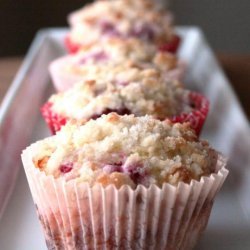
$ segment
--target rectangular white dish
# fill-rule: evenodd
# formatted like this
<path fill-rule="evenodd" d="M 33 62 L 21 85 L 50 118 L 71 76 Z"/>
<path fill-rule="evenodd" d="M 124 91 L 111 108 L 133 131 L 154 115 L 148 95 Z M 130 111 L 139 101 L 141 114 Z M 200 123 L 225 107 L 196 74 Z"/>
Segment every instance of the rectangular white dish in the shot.
<path fill-rule="evenodd" d="M 250 187 L 250 131 L 249 124 L 229 83 L 218 64 L 201 31 L 194 27 L 182 27 L 177 29 L 182 38 L 182 43 L 179 53 L 181 59 L 185 60 L 189 64 L 185 81 L 189 88 L 197 90 L 207 96 L 211 103 L 210 113 L 203 131 L 202 138 L 208 139 L 211 144 L 226 155 L 229 159 L 230 174 L 222 190 L 216 200 L 206 232 L 196 249 L 203 250 L 219 249 L 224 250 L 250 250 L 250 197 L 249 193 Z M 63 47 L 63 38 L 67 29 L 49 29 L 39 32 L 19 72 L 5 98 L 0 110 L 0 155 L 1 159 L 0 192 L 0 217 L 2 215 L 0 223 L 0 249 L 13 249 L 24 250 L 31 249 L 42 250 L 46 249 L 45 243 L 32 200 L 20 159 L 20 151 L 30 143 L 49 135 L 48 131 L 39 111 L 41 105 L 54 90 L 51 83 L 47 69 L 49 62 L 65 53 Z"/>

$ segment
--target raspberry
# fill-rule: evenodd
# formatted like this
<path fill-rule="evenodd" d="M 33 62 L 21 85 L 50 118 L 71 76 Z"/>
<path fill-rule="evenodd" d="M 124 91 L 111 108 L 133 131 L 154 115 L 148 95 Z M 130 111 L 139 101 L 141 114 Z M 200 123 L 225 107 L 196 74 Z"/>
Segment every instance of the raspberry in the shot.
<path fill-rule="evenodd" d="M 65 173 L 63 174 L 70 172 L 73 168 L 73 163 L 67 163 L 65 164 L 61 164 L 59 168 L 59 170 L 62 172 L 60 173 Z"/>

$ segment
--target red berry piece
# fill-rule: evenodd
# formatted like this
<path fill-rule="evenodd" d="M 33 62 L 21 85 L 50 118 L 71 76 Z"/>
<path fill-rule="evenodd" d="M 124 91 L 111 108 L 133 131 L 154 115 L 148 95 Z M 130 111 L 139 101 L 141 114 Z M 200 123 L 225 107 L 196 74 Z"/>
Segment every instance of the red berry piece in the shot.
<path fill-rule="evenodd" d="M 123 168 L 123 172 L 128 174 L 131 179 L 132 179 L 134 183 L 139 184 L 146 183 L 146 177 L 147 175 L 145 170 L 141 164 L 139 163 L 134 163 L 136 164 L 124 165 Z"/>
<path fill-rule="evenodd" d="M 64 163 L 66 164 L 61 164 L 59 168 L 59 170 L 62 172 L 60 173 L 66 174 L 64 173 L 69 173 L 73 168 L 73 163 Z"/>

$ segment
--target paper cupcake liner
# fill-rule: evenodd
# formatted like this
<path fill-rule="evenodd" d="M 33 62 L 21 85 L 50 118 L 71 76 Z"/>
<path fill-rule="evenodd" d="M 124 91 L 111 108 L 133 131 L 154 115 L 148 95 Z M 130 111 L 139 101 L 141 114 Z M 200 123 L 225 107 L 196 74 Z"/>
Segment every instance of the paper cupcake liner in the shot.
<path fill-rule="evenodd" d="M 189 123 L 191 127 L 196 133 L 199 136 L 200 133 L 207 117 L 209 109 L 209 103 L 208 99 L 204 96 L 198 93 L 190 91 L 187 91 L 188 94 L 187 98 L 188 102 L 187 104 L 191 106 L 193 110 L 190 112 L 184 112 L 171 118 L 169 118 L 172 122 L 177 123 L 183 123 L 187 122 Z"/>
<path fill-rule="evenodd" d="M 216 173 L 208 177 L 202 177 L 200 181 L 193 181 L 189 184 L 180 183 L 177 187 L 165 183 L 162 188 L 152 185 L 148 188 L 140 185 L 134 190 L 125 185 L 118 190 L 112 185 L 105 187 L 98 185 L 91 187 L 87 184 L 73 180 L 66 182 L 61 179 L 55 179 L 51 176 L 47 176 L 33 165 L 32 157 L 38 149 L 39 142 L 24 150 L 22 159 L 31 191 L 44 232 L 48 249 L 160 249 L 176 250 L 192 248 L 205 228 L 207 223 L 215 196 L 229 172 L 225 169 L 226 160 L 220 156 L 216 166 Z"/>
<path fill-rule="evenodd" d="M 66 48 L 68 52 L 68 53 L 73 54 L 77 53 L 80 50 L 81 46 L 80 44 L 74 43 L 71 39 L 69 35 L 66 35 L 65 40 L 64 38 L 64 43 Z"/>
<path fill-rule="evenodd" d="M 67 121 L 67 118 L 62 116 L 58 114 L 53 111 L 52 106 L 53 105 L 51 102 L 47 102 L 42 106 L 41 111 L 41 113 L 45 120 L 52 134 L 54 134 L 61 129 L 61 127 L 65 125 Z"/>
<path fill-rule="evenodd" d="M 75 74 L 69 71 L 65 71 L 65 67 L 66 68 L 68 64 L 72 63 L 71 60 L 70 56 L 64 56 L 64 57 L 57 59 L 54 61 L 49 65 L 49 69 L 50 75 L 52 79 L 52 82 L 57 92 L 62 92 L 67 90 L 72 87 L 75 83 L 79 82 L 82 80 L 84 80 L 84 76 L 82 76 L 79 74 Z"/>

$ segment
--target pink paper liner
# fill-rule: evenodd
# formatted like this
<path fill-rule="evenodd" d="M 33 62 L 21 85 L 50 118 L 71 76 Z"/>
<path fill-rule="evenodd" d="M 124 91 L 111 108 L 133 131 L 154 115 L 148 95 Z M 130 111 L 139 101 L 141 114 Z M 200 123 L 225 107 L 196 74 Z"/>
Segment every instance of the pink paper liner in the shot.
<path fill-rule="evenodd" d="M 68 55 L 57 59 L 51 63 L 50 62 L 49 69 L 50 75 L 52 79 L 52 82 L 55 88 L 58 92 L 62 92 L 67 90 L 70 88 L 76 83 L 82 80 L 84 80 L 84 75 L 82 78 L 80 74 L 73 74 L 75 73 L 65 71 L 65 69 L 68 65 L 72 64 L 71 59 L 71 55 Z"/>
<path fill-rule="evenodd" d="M 225 168 L 226 160 L 220 155 L 216 165 L 217 172 L 208 177 L 202 177 L 200 181 L 193 181 L 189 184 L 181 183 L 176 187 L 165 183 L 162 188 L 152 185 L 148 188 L 140 185 L 134 190 L 125 185 L 118 190 L 112 185 L 105 188 L 99 185 L 91 187 L 87 184 L 73 180 L 68 182 L 48 176 L 34 167 L 32 157 L 39 148 L 40 142 L 32 145 L 23 152 L 22 159 L 31 191 L 44 232 L 48 249 L 146 249 L 191 249 L 197 241 L 206 227 L 215 196 L 220 189 L 228 173 Z"/>

